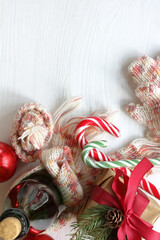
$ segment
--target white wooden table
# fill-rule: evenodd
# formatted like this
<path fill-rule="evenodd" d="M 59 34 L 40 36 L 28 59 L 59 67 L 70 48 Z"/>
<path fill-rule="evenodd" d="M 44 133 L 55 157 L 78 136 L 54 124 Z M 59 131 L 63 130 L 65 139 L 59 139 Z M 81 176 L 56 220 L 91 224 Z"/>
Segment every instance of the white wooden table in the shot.
<path fill-rule="evenodd" d="M 122 133 L 121 139 L 111 139 L 109 145 L 109 150 L 114 150 L 123 146 L 136 138 L 144 136 L 145 128 L 129 117 L 124 111 L 125 105 L 131 102 L 137 102 L 134 92 L 135 86 L 129 77 L 127 67 L 135 58 L 145 54 L 155 58 L 160 52 L 160 0 L 125 0 L 0 0 L 0 141 L 9 142 L 10 132 L 14 115 L 17 109 L 26 102 L 38 102 L 46 106 L 52 113 L 65 100 L 71 96 L 82 95 L 84 99 L 78 114 L 84 114 L 92 112 L 98 108 L 102 110 L 118 110 L 116 122 Z M 17 171 L 13 178 L 4 184 L 0 184 L 0 209 L 2 212 L 3 201 L 3 197 L 8 187 L 16 176 L 23 172 L 28 168 L 32 168 L 34 164 L 30 165 L 19 163 Z M 69 227 L 65 227 L 59 232 L 54 235 L 56 240 L 69 239 L 64 235 L 70 232 Z"/>

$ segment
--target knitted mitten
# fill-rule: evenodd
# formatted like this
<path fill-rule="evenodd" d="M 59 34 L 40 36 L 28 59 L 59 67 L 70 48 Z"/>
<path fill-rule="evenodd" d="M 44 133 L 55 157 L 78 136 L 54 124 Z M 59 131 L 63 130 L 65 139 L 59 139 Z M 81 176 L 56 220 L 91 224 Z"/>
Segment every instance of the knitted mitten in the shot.
<path fill-rule="evenodd" d="M 126 110 L 130 116 L 131 116 L 140 123 L 146 126 L 149 130 L 145 138 L 136 139 L 128 145 L 119 150 L 118 150 L 108 155 L 113 159 L 117 160 L 126 159 L 132 159 L 148 157 L 149 158 L 159 157 L 160 151 L 160 56 L 155 60 L 147 56 L 143 56 L 134 61 L 128 68 L 133 80 L 137 85 L 137 87 L 135 91 L 136 95 L 140 100 L 142 104 L 136 104 L 132 103 L 127 106 Z"/>
<path fill-rule="evenodd" d="M 130 115 L 142 124 L 143 124 L 149 128 L 148 136 L 151 140 L 155 141 L 159 141 L 160 139 L 160 61 L 158 57 L 157 60 L 155 60 L 146 56 L 142 56 L 144 57 L 139 58 L 132 63 L 129 67 L 129 72 L 137 85 L 137 88 L 135 92 L 137 97 L 139 98 L 142 103 L 143 104 L 134 104 L 132 103 L 128 105 L 126 109 L 129 115 Z"/>

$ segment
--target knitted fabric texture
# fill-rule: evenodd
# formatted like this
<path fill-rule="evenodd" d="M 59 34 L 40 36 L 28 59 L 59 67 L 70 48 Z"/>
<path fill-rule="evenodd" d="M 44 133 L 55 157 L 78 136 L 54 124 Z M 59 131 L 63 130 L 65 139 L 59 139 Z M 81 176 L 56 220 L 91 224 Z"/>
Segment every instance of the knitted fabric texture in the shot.
<path fill-rule="evenodd" d="M 69 147 L 62 147 L 64 148 L 56 147 L 52 147 L 54 148 L 48 150 L 44 150 L 40 155 L 40 159 L 41 161 L 44 165 L 47 170 L 53 178 L 56 185 L 59 189 L 62 195 L 63 201 L 66 207 L 74 206 L 78 205 L 79 201 L 83 198 L 83 190 L 81 186 L 75 173 L 76 171 L 75 172 L 74 162 Z"/>
<path fill-rule="evenodd" d="M 82 98 L 72 98 L 63 103 L 62 105 L 55 113 L 53 117 L 54 123 L 54 132 L 52 140 L 52 145 L 55 146 L 51 149 L 43 151 L 40 156 L 41 161 L 45 164 L 45 159 L 53 159 L 52 156 L 54 156 L 55 149 L 65 149 L 67 145 L 71 152 L 74 162 L 68 161 L 70 167 L 76 175 L 83 190 L 83 197 L 74 208 L 69 206 L 59 217 L 56 222 L 52 224 L 53 225 L 44 232 L 54 237 L 54 232 L 65 226 L 69 221 L 74 220 L 89 194 L 93 186 L 97 180 L 100 175 L 102 171 L 97 169 L 93 169 L 85 165 L 82 160 L 81 157 L 82 150 L 80 148 L 77 144 L 75 139 L 74 132 L 75 128 L 79 121 L 83 120 L 86 117 L 79 117 L 71 119 L 66 121 L 68 113 L 75 109 L 79 104 Z M 88 141 L 89 140 L 99 139 L 98 138 L 102 139 L 102 132 L 96 129 L 91 126 L 90 130 L 86 133 Z M 49 173 L 54 177 L 58 175 L 59 171 L 59 167 L 64 161 L 58 158 L 55 161 L 54 167 L 52 164 L 52 172 Z M 111 120 L 115 114 L 107 113 L 109 112 L 103 113 L 96 112 L 91 114 L 93 116 L 98 116 L 106 120 L 111 121 Z M 64 190 L 71 186 L 72 190 L 76 188 L 75 187 L 70 180 L 67 188 L 66 183 L 60 184 Z M 81 194 L 80 187 L 77 187 L 77 191 L 79 188 L 79 192 L 77 200 L 79 200 L 79 194 Z M 47 169 L 48 160 L 47 160 L 45 166 Z M 62 179 L 63 177 L 63 171 L 62 173 Z"/>
<path fill-rule="evenodd" d="M 83 189 L 84 196 L 77 207 L 73 209 L 74 208 L 67 208 L 60 216 L 58 220 L 50 228 L 46 230 L 46 233 L 50 234 L 54 237 L 53 232 L 64 226 L 67 222 L 76 217 L 84 202 L 88 196 L 93 186 L 101 174 L 102 170 L 98 169 L 94 169 L 87 166 L 82 162 L 81 155 L 82 151 L 76 142 L 74 134 L 75 128 L 79 122 L 89 116 L 97 116 L 102 118 L 112 123 L 115 113 L 112 114 L 107 112 L 105 113 L 96 112 L 84 117 L 78 117 L 70 119 L 66 122 L 62 120 L 66 119 L 69 112 L 79 105 L 80 99 L 70 99 L 63 104 L 55 113 L 53 117 L 54 121 L 54 132 L 52 140 L 52 143 L 54 147 L 58 146 L 62 147 L 67 146 L 70 148 L 72 156 L 74 160 L 75 172 Z M 143 143 L 141 139 L 141 144 L 137 143 L 136 140 L 127 146 L 123 148 L 107 155 L 111 156 L 114 160 L 127 158 L 128 159 L 133 159 L 133 155 L 136 158 L 140 158 L 144 155 L 145 156 L 146 151 L 143 155 L 139 149 L 139 145 L 147 144 L 146 143 L 147 139 L 145 139 Z M 86 133 L 87 139 L 90 141 L 106 138 L 106 134 L 100 130 L 95 128 L 91 126 Z"/>
<path fill-rule="evenodd" d="M 154 157 L 159 156 L 160 150 L 160 144 L 158 140 L 159 126 L 159 108 L 160 104 L 159 99 L 159 89 L 160 85 L 159 78 L 160 71 L 159 69 L 160 63 L 158 58 L 156 61 L 148 57 L 144 56 L 144 57 L 138 59 L 129 66 L 129 71 L 133 79 L 138 85 L 136 92 L 137 97 L 139 97 L 143 104 L 132 104 L 128 105 L 126 109 L 129 114 L 141 123 L 147 126 L 150 131 L 146 138 L 138 139 L 134 140 L 133 142 L 119 150 L 117 150 L 107 155 L 116 160 L 125 159 L 130 159 L 148 157 Z M 53 137 L 53 146 L 69 146 L 71 150 L 73 156 L 78 178 L 83 188 L 84 193 L 84 197 L 87 197 L 93 185 L 98 177 L 101 173 L 101 170 L 95 169 L 91 169 L 84 164 L 81 159 L 81 149 L 78 147 L 73 135 L 76 124 L 84 118 L 80 117 L 75 118 L 68 121 L 67 124 L 63 124 L 62 121 L 61 116 L 66 116 L 62 114 L 64 108 L 61 108 L 61 115 L 58 109 L 54 116 L 55 122 L 55 133 Z M 101 133 L 102 132 L 94 132 L 97 130 L 92 128 L 88 133 L 91 142 L 94 138 L 94 133 L 99 134 L 101 139 L 103 139 Z M 109 121 L 109 114 L 100 114 L 96 112 L 95 115 L 98 115 Z M 155 172 L 157 167 L 154 167 L 153 170 L 148 173 L 146 177 Z M 91 114 L 92 116 L 95 114 Z"/>
<path fill-rule="evenodd" d="M 11 137 L 11 143 L 18 157 L 24 162 L 29 162 L 34 161 L 36 160 L 38 151 L 46 147 L 51 139 L 52 138 L 53 130 L 53 121 L 52 117 L 46 108 L 40 104 L 30 103 L 31 104 L 26 104 L 18 110 L 13 123 Z"/>
<path fill-rule="evenodd" d="M 149 130 L 154 132 L 154 137 L 151 136 L 151 132 L 146 138 L 133 140 L 133 142 L 119 150 L 117 150 L 107 155 L 116 160 L 125 159 L 130 159 L 148 157 L 154 157 L 159 155 L 160 151 L 160 145 L 157 139 L 160 126 L 159 123 L 159 86 L 160 88 L 159 75 L 160 73 L 159 68 L 160 64 L 158 58 L 156 61 L 146 56 L 138 59 L 129 66 L 129 71 L 133 79 L 138 85 L 136 92 L 136 94 L 142 101 L 142 105 L 130 104 L 127 108 L 127 112 L 133 117 L 141 123 L 146 125 L 149 129 Z M 100 176 L 101 170 L 96 169 L 92 169 L 88 167 L 82 162 L 81 157 L 81 150 L 77 144 L 74 138 L 74 132 L 76 125 L 85 117 L 79 117 L 72 119 L 68 120 L 67 124 L 62 122 L 65 116 L 79 104 L 80 100 L 79 98 L 75 98 L 68 101 L 63 104 L 55 113 L 53 117 L 54 121 L 54 133 L 53 137 L 52 142 L 54 146 L 68 146 L 71 150 L 76 170 L 76 174 L 80 182 L 83 189 L 84 195 L 83 199 L 85 202 L 85 198 L 89 196 L 88 195 L 98 177 Z M 63 212 L 58 220 L 51 228 L 45 231 L 49 234 L 54 230 L 65 225 L 65 223 L 75 217 L 79 210 L 81 206 L 80 204 L 78 208 L 72 209 L 67 208 L 65 212 Z M 97 139 L 105 139 L 103 133 L 94 128 L 91 127 L 86 134 L 88 134 L 88 140 L 91 141 Z M 112 118 L 113 114 L 95 112 L 94 114 L 90 114 L 91 116 L 95 115 L 101 117 L 106 120 L 112 122 Z M 153 170 L 148 173 L 146 177 L 156 172 L 156 167 L 154 167 Z M 144 99 L 147 101 L 142 100 Z M 83 204 L 82 200 L 81 203 Z"/>
<path fill-rule="evenodd" d="M 48 111 L 41 105 L 36 104 L 32 103 L 30 104 L 26 104 L 18 110 L 13 125 L 11 138 L 11 142 L 19 158 L 24 162 L 34 161 L 39 158 L 44 166 L 52 177 L 54 182 L 60 190 L 66 210 L 61 213 L 60 215 L 50 228 L 45 231 L 48 233 L 54 232 L 66 224 L 68 220 L 72 218 L 78 213 L 79 205 L 80 200 L 83 198 L 83 189 L 76 174 L 77 172 L 72 156 L 70 148 L 64 144 L 57 145 L 53 144 L 53 148 L 47 150 L 43 150 L 48 144 L 54 132 L 55 136 L 53 137 L 56 139 L 63 138 L 62 134 L 57 132 L 59 119 L 75 108 L 78 100 L 72 99 L 63 104 L 58 110 L 53 123 L 53 119 Z M 19 180 L 23 178 L 20 175 Z M 78 147 L 76 144 L 76 148 Z M 17 178 L 16 182 L 18 182 Z"/>
<path fill-rule="evenodd" d="M 139 122 L 143 124 L 149 128 L 149 131 L 148 136 L 149 136 L 151 140 L 155 141 L 160 140 L 160 63 L 159 59 L 155 60 L 149 57 L 145 56 L 140 58 L 139 58 L 135 61 L 129 66 L 129 72 L 136 83 L 138 85 L 136 90 L 135 91 L 136 95 L 140 100 L 143 104 L 129 104 L 126 109 L 129 114 Z"/>
<path fill-rule="evenodd" d="M 73 118 L 66 121 L 67 115 L 79 105 L 81 98 L 72 98 L 67 101 L 57 110 L 53 116 L 54 133 L 52 140 L 53 149 L 45 150 L 40 153 L 40 159 L 53 177 L 57 182 L 67 199 L 66 189 L 74 189 L 70 184 L 72 185 L 71 180 L 69 185 L 66 185 L 63 176 L 63 169 L 68 169 L 76 182 L 75 173 L 79 182 L 77 185 L 77 196 L 74 198 L 79 200 L 82 195 L 81 186 L 83 190 L 83 200 L 80 201 L 79 205 L 73 208 L 68 205 L 67 209 L 63 211 L 55 223 L 48 229 L 44 232 L 54 237 L 54 232 L 65 225 L 70 220 L 76 216 L 83 203 L 87 197 L 94 184 L 100 175 L 102 170 L 90 168 L 83 163 L 81 157 L 81 150 L 77 144 L 74 137 L 74 131 L 76 126 L 84 117 Z M 127 146 L 108 155 L 115 160 L 124 159 L 142 158 L 146 156 L 154 157 L 159 154 L 160 150 L 158 141 L 153 141 L 153 138 L 137 139 Z M 159 63 L 149 58 L 150 62 L 147 66 L 145 64 L 147 57 L 137 59 L 128 69 L 133 69 L 133 66 L 139 65 L 139 69 L 145 68 L 145 71 L 139 70 L 139 75 L 133 75 L 132 71 L 129 70 L 134 79 L 138 84 L 138 88 L 142 89 L 149 89 L 147 91 L 151 92 L 150 97 L 152 96 L 151 86 L 156 87 L 157 91 L 159 87 L 158 80 L 158 69 Z M 139 109 L 143 109 L 144 115 L 137 111 L 138 107 L 136 104 L 135 107 L 136 111 L 132 111 L 133 108 L 127 107 L 128 113 L 136 118 L 141 123 L 145 124 L 151 128 L 148 128 L 155 132 L 154 136 L 157 138 L 158 124 L 154 124 L 160 119 L 155 117 L 149 124 L 144 121 L 146 113 L 149 120 L 153 112 L 150 114 L 152 107 L 149 98 L 147 104 L 143 102 Z M 90 129 L 86 132 L 88 141 L 96 140 L 105 138 L 102 132 L 91 126 Z M 108 121 L 112 122 L 112 118 L 114 114 L 96 112 L 88 115 L 90 116 L 98 116 Z M 64 156 L 65 148 L 68 152 L 64 158 Z M 143 97 L 147 98 L 145 91 Z M 71 156 L 67 149 L 70 148 Z M 136 90 L 136 94 L 141 91 L 140 90 Z M 17 139 L 22 136 L 19 133 Z M 158 98 L 154 97 L 157 101 L 158 107 Z M 153 65 L 158 67 L 154 68 L 153 69 Z M 137 96 L 141 96 L 140 92 Z M 72 157 L 73 157 L 74 163 L 73 165 Z M 133 70 L 133 72 L 138 71 L 138 70 Z M 142 78 L 142 71 L 144 75 Z M 132 104 L 128 106 L 133 106 Z M 58 176 L 60 177 L 58 181 Z"/>
<path fill-rule="evenodd" d="M 139 98 L 142 104 L 138 104 L 130 103 L 126 108 L 127 113 L 137 121 L 147 127 L 149 130 L 145 138 L 136 139 L 127 146 L 108 155 L 117 160 L 126 159 L 145 158 L 143 157 L 154 158 L 159 157 L 160 151 L 160 56 L 155 60 L 146 56 L 144 56 L 137 59 L 130 65 L 128 69 L 133 81 L 138 85 L 135 91 L 136 96 Z M 150 171 L 154 171 L 157 166 Z"/>

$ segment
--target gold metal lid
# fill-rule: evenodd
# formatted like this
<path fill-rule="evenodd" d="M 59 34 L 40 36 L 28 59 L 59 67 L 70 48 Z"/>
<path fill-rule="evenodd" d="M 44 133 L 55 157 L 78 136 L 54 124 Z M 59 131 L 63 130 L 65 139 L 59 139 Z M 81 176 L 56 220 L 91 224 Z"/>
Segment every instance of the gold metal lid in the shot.
<path fill-rule="evenodd" d="M 6 218 L 0 222 L 0 238 L 3 240 L 14 240 L 20 233 L 22 229 L 21 222 L 16 218 L 12 217 L 8 217 Z"/>

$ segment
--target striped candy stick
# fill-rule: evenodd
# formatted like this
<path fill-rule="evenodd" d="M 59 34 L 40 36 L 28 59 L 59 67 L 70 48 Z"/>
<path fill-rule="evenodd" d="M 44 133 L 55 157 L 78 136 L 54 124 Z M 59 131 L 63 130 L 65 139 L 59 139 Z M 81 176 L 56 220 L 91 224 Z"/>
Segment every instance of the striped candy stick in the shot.
<path fill-rule="evenodd" d="M 75 130 L 75 134 L 77 142 L 82 149 L 88 142 L 85 137 L 84 135 L 87 128 L 91 126 L 94 126 L 99 127 L 99 128 L 104 130 L 117 137 L 120 135 L 120 131 L 112 124 L 107 122 L 104 120 L 100 118 L 94 117 L 89 117 L 82 121 L 78 124 Z M 158 189 L 152 184 L 147 181 L 148 180 L 143 179 L 140 184 L 142 188 L 146 191 L 159 199 L 160 199 L 160 194 Z M 89 156 L 98 161 L 113 161 L 115 160 L 106 155 L 94 148 L 93 147 L 89 153 Z M 123 167 L 124 168 L 120 168 L 129 175 L 131 174 L 131 170 L 127 168 Z M 117 170 L 115 169 L 114 169 L 115 171 Z"/>
<path fill-rule="evenodd" d="M 126 167 L 128 168 L 137 166 L 137 165 L 141 160 L 142 159 L 126 160 L 121 160 L 108 162 L 106 161 L 96 161 L 89 156 L 90 151 L 95 149 L 100 153 L 99 149 L 98 151 L 97 148 L 100 147 L 104 148 L 108 145 L 106 145 L 106 140 L 102 140 L 104 141 L 95 141 L 88 144 L 83 148 L 82 155 L 83 161 L 89 166 L 95 168 L 121 168 Z M 160 159 L 149 159 L 150 162 L 154 165 L 160 165 Z"/>
<path fill-rule="evenodd" d="M 114 168 L 115 172 L 116 171 L 120 168 L 128 175 L 130 175 L 132 172 L 128 167 L 134 167 L 141 161 L 140 159 L 128 160 L 121 160 L 109 162 L 99 161 L 101 162 L 96 161 L 92 158 L 89 155 L 90 151 L 91 151 L 96 148 L 103 147 L 101 148 L 105 148 L 107 146 L 106 143 L 108 141 L 102 140 L 104 141 L 95 141 L 88 144 L 83 148 L 82 154 L 82 158 L 86 165 L 87 165 L 94 168 Z M 149 193 L 154 196 L 158 199 L 160 199 L 160 191 L 151 183 L 145 179 L 142 179 L 141 184 L 140 182 L 140 187 Z M 153 165 L 160 165 L 160 159 L 149 159 Z M 96 150 L 99 152 L 99 150 L 97 149 Z"/>
<path fill-rule="evenodd" d="M 118 128 L 112 124 L 101 118 L 95 117 L 88 117 L 83 120 L 76 126 L 75 131 L 75 137 L 78 144 L 81 148 L 82 149 L 88 142 L 86 138 L 85 137 L 85 132 L 87 129 L 88 128 L 92 126 L 100 128 L 100 129 L 105 131 L 116 137 L 118 137 L 120 136 L 120 132 Z M 89 152 L 90 156 L 98 161 L 113 161 L 113 159 L 106 155 L 100 152 L 95 149 L 94 149 Z"/>
<path fill-rule="evenodd" d="M 152 183 L 147 180 L 143 178 L 141 181 L 139 186 L 144 190 L 153 196 L 160 200 L 160 190 L 155 187 Z M 121 169 L 125 174 L 126 172 L 126 175 L 130 176 L 132 172 L 133 171 L 127 168 L 121 168 Z M 113 169 L 116 171 L 119 169 Z"/>

